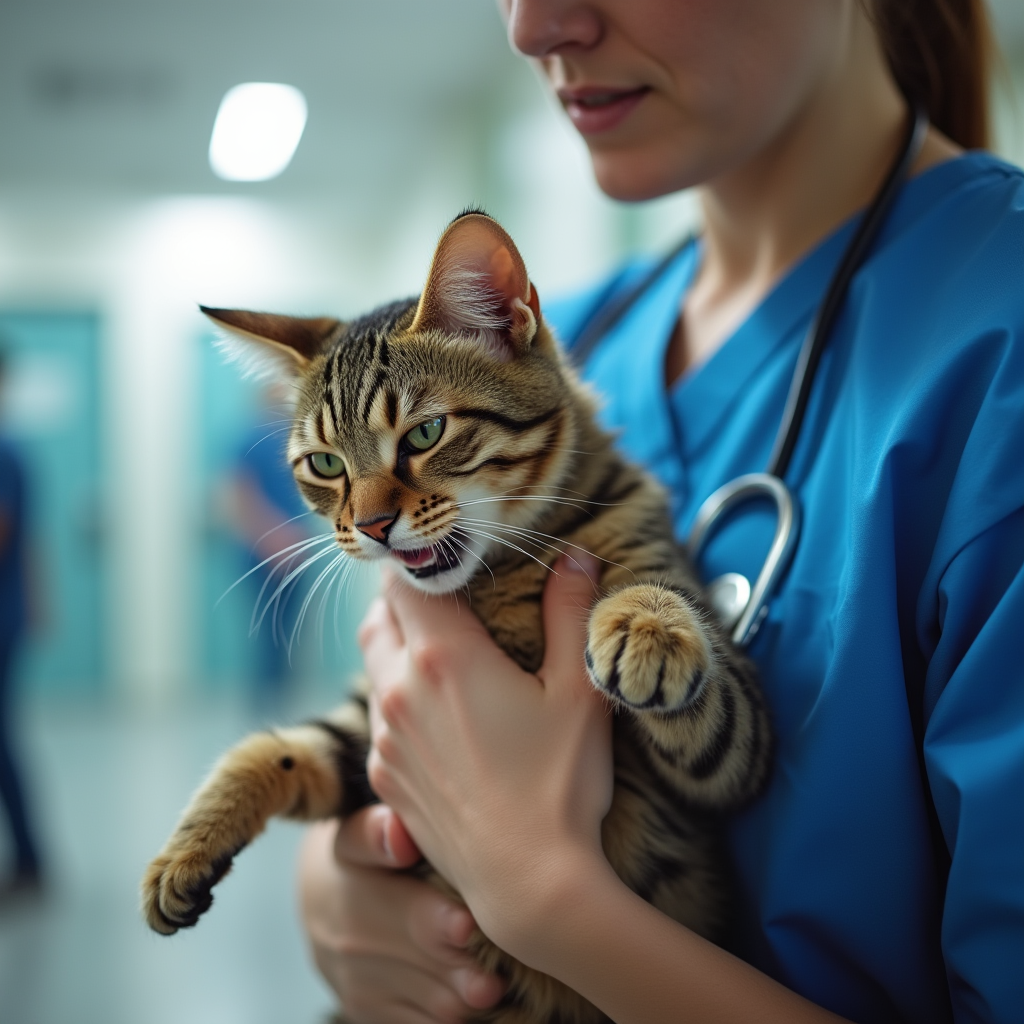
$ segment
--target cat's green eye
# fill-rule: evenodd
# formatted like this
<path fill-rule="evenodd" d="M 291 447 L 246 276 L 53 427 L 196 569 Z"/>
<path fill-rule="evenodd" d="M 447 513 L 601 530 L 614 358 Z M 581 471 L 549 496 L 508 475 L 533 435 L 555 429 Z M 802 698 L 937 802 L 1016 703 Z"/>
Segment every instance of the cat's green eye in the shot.
<path fill-rule="evenodd" d="M 341 458 L 333 454 L 324 452 L 317 452 L 310 455 L 310 463 L 315 473 L 319 476 L 330 479 L 340 477 L 344 471 L 344 464 Z"/>
<path fill-rule="evenodd" d="M 440 438 L 444 430 L 445 416 L 440 416 L 420 424 L 411 430 L 405 435 L 405 439 L 409 446 L 418 451 L 424 451 L 432 447 Z"/>

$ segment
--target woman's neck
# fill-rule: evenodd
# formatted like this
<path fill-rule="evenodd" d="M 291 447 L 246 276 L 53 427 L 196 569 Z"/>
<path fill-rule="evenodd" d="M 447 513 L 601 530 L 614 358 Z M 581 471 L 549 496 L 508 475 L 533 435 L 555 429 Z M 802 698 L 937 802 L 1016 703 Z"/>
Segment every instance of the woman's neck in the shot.
<path fill-rule="evenodd" d="M 700 188 L 704 223 L 701 267 L 683 302 L 680 320 L 668 354 L 665 377 L 670 384 L 687 370 L 704 362 L 743 322 L 790 267 L 852 215 L 870 202 L 899 150 L 907 125 L 908 110 L 888 71 L 867 18 L 855 18 L 829 78 L 766 147 L 740 165 Z M 956 155 L 959 149 L 935 131 L 931 131 L 911 173 Z"/>

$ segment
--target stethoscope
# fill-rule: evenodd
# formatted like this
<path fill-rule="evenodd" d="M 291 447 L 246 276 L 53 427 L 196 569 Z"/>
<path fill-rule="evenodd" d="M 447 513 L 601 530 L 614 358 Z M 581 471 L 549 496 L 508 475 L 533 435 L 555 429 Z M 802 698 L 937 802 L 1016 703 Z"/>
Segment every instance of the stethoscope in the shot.
<path fill-rule="evenodd" d="M 704 501 L 697 514 L 686 544 L 691 558 L 696 562 L 716 528 L 739 506 L 752 501 L 767 499 L 775 506 L 776 528 L 770 548 L 754 584 L 741 573 L 731 572 L 719 576 L 705 587 L 712 607 L 736 644 L 746 647 L 753 640 L 768 612 L 769 604 L 792 559 L 799 539 L 801 515 L 798 500 L 783 480 L 795 448 L 820 360 L 852 279 L 865 260 L 919 152 L 929 125 L 926 112 L 917 108 L 900 151 L 847 246 L 803 342 L 794 371 L 782 418 L 766 471 L 739 476 L 720 487 Z M 594 348 L 694 239 L 689 235 L 629 290 L 599 310 L 578 337 L 571 353 L 576 364 L 581 366 Z"/>

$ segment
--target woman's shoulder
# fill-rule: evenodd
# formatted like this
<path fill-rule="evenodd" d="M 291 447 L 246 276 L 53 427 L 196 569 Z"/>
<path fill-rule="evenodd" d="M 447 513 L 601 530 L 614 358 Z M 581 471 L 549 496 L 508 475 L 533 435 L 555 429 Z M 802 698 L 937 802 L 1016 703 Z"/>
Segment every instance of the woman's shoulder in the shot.
<path fill-rule="evenodd" d="M 971 206 L 981 203 L 992 204 L 993 211 L 1002 207 L 1008 216 L 1024 214 L 1024 170 L 985 150 L 972 150 L 934 165 L 911 180 L 906 187 L 906 203 L 912 209 L 921 207 L 930 208 L 943 204 Z"/>
<path fill-rule="evenodd" d="M 994 329 L 1015 346 L 1024 342 L 1024 171 L 987 153 L 976 151 L 936 166 L 910 182 L 865 270 L 863 287 L 854 298 L 865 329 L 881 344 L 892 343 L 892 331 L 899 329 L 901 343 L 912 348 L 914 335 L 932 355 L 945 346 L 957 349 L 990 335 Z"/>
<path fill-rule="evenodd" d="M 955 269 L 977 261 L 1024 252 L 1024 171 L 985 151 L 970 151 L 959 157 L 937 165 L 910 181 L 892 214 L 879 244 L 880 253 L 890 247 L 915 250 L 921 263 L 932 267 Z M 1014 268 L 1006 267 L 1019 281 L 1021 263 Z"/>

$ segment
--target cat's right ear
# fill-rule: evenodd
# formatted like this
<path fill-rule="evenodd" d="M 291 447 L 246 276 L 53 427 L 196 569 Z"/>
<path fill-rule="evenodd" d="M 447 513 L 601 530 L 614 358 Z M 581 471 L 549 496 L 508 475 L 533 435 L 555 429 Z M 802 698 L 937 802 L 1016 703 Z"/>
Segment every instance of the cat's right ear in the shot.
<path fill-rule="evenodd" d="M 200 310 L 221 330 L 220 347 L 230 359 L 241 363 L 248 375 L 270 379 L 294 379 L 300 376 L 312 360 L 336 338 L 343 326 L 342 322 L 331 318 L 302 318 L 256 312 L 200 306 Z"/>
<path fill-rule="evenodd" d="M 436 330 L 443 334 L 475 339 L 502 361 L 514 358 L 528 350 L 537 334 L 540 318 L 539 302 L 520 254 L 511 238 L 494 219 L 478 211 L 467 211 L 456 218 L 441 236 L 409 332 Z"/>

